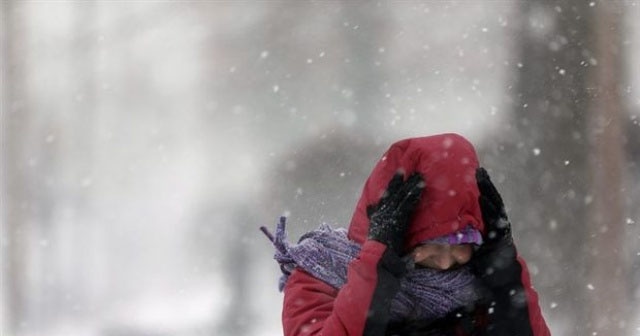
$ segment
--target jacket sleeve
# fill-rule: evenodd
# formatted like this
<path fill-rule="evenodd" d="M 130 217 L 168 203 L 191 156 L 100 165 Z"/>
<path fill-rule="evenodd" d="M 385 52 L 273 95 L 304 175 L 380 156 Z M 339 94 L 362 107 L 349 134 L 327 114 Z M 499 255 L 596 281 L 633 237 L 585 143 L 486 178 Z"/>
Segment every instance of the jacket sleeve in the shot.
<path fill-rule="evenodd" d="M 490 286 L 488 296 L 490 298 L 488 334 L 494 336 L 549 336 L 550 332 L 542 315 L 538 300 L 538 296 L 532 286 L 525 260 L 518 256 L 511 263 L 490 275 L 483 281 Z M 488 277 L 490 281 L 486 282 Z"/>
<path fill-rule="evenodd" d="M 518 262 L 521 267 L 521 279 L 527 302 L 528 314 L 528 318 L 531 328 L 533 336 L 550 336 L 550 332 L 542 314 L 537 293 L 532 286 L 527 266 L 524 260 L 520 257 L 518 257 Z"/>
<path fill-rule="evenodd" d="M 344 286 L 338 290 L 299 269 L 294 270 L 290 276 L 285 287 L 282 319 L 285 336 L 312 335 L 339 336 L 354 335 L 384 335 L 389 319 L 389 309 L 391 301 L 400 288 L 399 278 L 406 269 L 401 259 L 384 245 L 376 241 L 366 241 L 363 245 L 359 256 L 348 265 L 347 280 Z"/>

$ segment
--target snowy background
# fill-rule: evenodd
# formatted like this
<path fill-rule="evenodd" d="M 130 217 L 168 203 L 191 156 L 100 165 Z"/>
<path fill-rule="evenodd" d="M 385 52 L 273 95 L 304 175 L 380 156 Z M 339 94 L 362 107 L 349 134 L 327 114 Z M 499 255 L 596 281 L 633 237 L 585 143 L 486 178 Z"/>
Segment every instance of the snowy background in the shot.
<path fill-rule="evenodd" d="M 542 308 L 554 335 L 640 335 L 640 95 L 640 4 L 636 1 L 430 1 L 392 2 L 206 1 L 3 1 L 1 7 L 2 191 L 0 245 L 0 332 L 1 336 L 280 335 L 281 294 L 277 290 L 278 269 L 269 242 L 258 230 L 259 225 L 274 226 L 280 213 L 290 213 L 290 239 L 324 222 L 346 227 L 366 175 L 389 144 L 401 138 L 445 132 L 462 133 L 478 146 L 482 163 L 491 170 L 506 198 L 521 254 L 529 261 L 534 284 L 540 293 Z"/>

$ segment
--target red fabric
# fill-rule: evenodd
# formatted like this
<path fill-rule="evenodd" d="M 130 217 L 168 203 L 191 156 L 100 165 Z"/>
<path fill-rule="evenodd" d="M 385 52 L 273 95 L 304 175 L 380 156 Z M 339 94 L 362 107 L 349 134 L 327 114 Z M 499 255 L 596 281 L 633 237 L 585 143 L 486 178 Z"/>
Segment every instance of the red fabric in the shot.
<path fill-rule="evenodd" d="M 348 267 L 347 282 L 340 291 L 300 270 L 294 271 L 289 278 L 284 290 L 283 324 L 285 336 L 312 335 L 338 336 L 347 335 L 362 335 L 366 320 L 366 315 L 372 299 L 377 280 L 377 264 L 387 247 L 379 242 L 366 240 L 369 223 L 366 213 L 367 206 L 378 202 L 392 176 L 401 168 L 407 175 L 418 171 L 425 177 L 426 187 L 412 219 L 405 248 L 408 251 L 422 241 L 454 232 L 469 224 L 483 232 L 484 228 L 478 200 L 479 192 L 475 177 L 478 160 L 473 146 L 464 138 L 456 134 L 443 134 L 399 141 L 391 146 L 374 168 L 366 183 L 350 224 L 349 237 L 363 245 L 360 255 Z M 539 308 L 537 293 L 533 290 L 524 259 L 519 258 L 522 268 L 522 282 L 526 292 L 533 336 L 546 336 L 550 334 Z"/>
<path fill-rule="evenodd" d="M 539 302 L 537 292 L 533 289 L 528 270 L 524 259 L 518 256 L 518 262 L 520 263 L 522 270 L 521 275 L 521 279 L 527 300 L 529 317 L 531 328 L 534 336 L 551 336 L 550 331 L 545 321 L 538 303 Z"/>
<path fill-rule="evenodd" d="M 378 202 L 393 175 L 399 170 L 405 172 L 406 176 L 414 172 L 420 172 L 425 179 L 426 187 L 415 211 L 409 231 L 405 250 L 409 251 L 420 242 L 454 232 L 469 224 L 481 231 L 484 227 L 478 201 L 479 191 L 476 183 L 475 172 L 478 167 L 478 160 L 473 146 L 464 138 L 456 134 L 437 135 L 403 140 L 393 144 L 376 165 L 366 183 L 350 224 L 349 233 L 350 238 L 361 243 L 367 238 L 369 223 L 366 211 L 367 206 Z"/>
<path fill-rule="evenodd" d="M 359 335 L 363 334 L 367 314 L 373 295 L 377 280 L 377 264 L 387 247 L 376 241 L 366 241 L 363 246 L 359 257 L 348 265 L 347 281 L 340 291 L 321 281 L 301 270 L 295 270 L 290 276 L 284 289 L 283 326 L 285 336 L 314 335 L 336 336 Z"/>

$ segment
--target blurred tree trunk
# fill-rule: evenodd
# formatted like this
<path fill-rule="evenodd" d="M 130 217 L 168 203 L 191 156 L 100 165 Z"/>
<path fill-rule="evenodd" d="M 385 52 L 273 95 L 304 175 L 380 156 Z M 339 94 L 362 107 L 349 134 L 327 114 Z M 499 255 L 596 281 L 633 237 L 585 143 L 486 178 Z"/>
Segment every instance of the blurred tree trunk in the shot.
<path fill-rule="evenodd" d="M 592 200 L 588 210 L 589 256 L 590 273 L 589 298 L 591 332 L 601 335 L 628 335 L 631 330 L 627 320 L 628 316 L 627 298 L 630 294 L 627 281 L 629 269 L 624 257 L 625 225 L 623 218 L 623 190 L 622 179 L 624 160 L 622 123 L 624 114 L 622 89 L 620 83 L 624 81 L 622 36 L 623 4 L 616 2 L 599 1 L 595 9 L 595 20 L 593 33 L 595 39 L 594 50 L 598 64 L 590 73 L 589 87 L 592 91 L 589 109 L 589 132 L 591 153 L 589 163 L 591 179 L 590 185 Z"/>
<path fill-rule="evenodd" d="M 593 250 L 612 249 L 622 243 L 614 226 L 620 223 L 621 210 L 619 180 L 622 141 L 609 133 L 615 133 L 619 126 L 613 125 L 593 140 L 593 114 L 607 113 L 606 118 L 615 124 L 621 109 L 620 96 L 612 93 L 603 81 L 609 70 L 615 77 L 621 69 L 620 54 L 603 49 L 606 43 L 617 43 L 620 31 L 611 26 L 603 28 L 603 4 L 576 0 L 561 2 L 537 1 L 521 2 L 522 25 L 516 32 L 518 52 L 513 61 L 514 72 L 513 85 L 508 88 L 513 99 L 510 120 L 494 143 L 486 145 L 483 161 L 493 169 L 498 183 L 505 185 L 504 192 L 520 250 L 528 261 L 548 320 L 568 334 L 592 334 L 594 318 L 588 308 L 596 285 L 590 277 L 610 271 L 596 267 Z M 613 221 L 608 241 L 589 238 L 601 232 L 592 230 L 593 211 L 608 201 L 607 212 L 600 214 Z M 605 255 L 608 263 L 620 263 L 620 254 Z M 611 296 L 608 300 L 612 307 L 624 304 Z M 601 176 L 596 169 L 610 170 L 612 174 Z M 595 176 L 601 182 L 589 183 Z M 594 94 L 599 90 L 608 92 L 601 95 Z M 611 36 L 593 34 L 602 31 Z M 606 290 L 607 286 L 600 283 L 601 289 Z M 602 316 L 609 314 L 598 309 Z M 592 167 L 594 160 L 600 164 Z M 615 243 L 607 248 L 602 245 Z"/>
<path fill-rule="evenodd" d="M 54 231 L 57 242 L 52 262 L 56 266 L 50 271 L 57 275 L 57 284 L 54 299 L 50 302 L 49 315 L 74 316 L 89 313 L 77 307 L 98 307 L 96 283 L 102 280 L 94 276 L 95 269 L 99 267 L 98 256 L 106 252 L 100 250 L 105 236 L 95 224 L 95 220 L 90 217 L 95 213 L 90 195 L 92 188 L 96 128 L 95 123 L 97 105 L 96 84 L 96 58 L 98 37 L 95 31 L 98 20 L 96 1 L 90 0 L 79 4 L 74 4 L 69 9 L 73 23 L 69 28 L 65 48 L 67 52 L 61 62 L 63 77 L 70 79 L 70 86 L 64 90 L 73 93 L 73 99 L 59 101 L 60 111 L 69 113 L 70 117 L 59 125 L 61 130 L 58 141 L 61 145 L 59 160 L 60 170 L 58 179 L 62 181 L 57 191 L 56 201 L 64 211 L 61 215 L 63 219 L 55 223 Z M 60 307 L 60 302 L 70 302 L 75 304 Z"/>
<path fill-rule="evenodd" d="M 586 204 L 589 199 L 587 158 L 589 154 L 587 128 L 589 92 L 586 85 L 589 71 L 597 57 L 591 49 L 590 25 L 594 23 L 588 2 L 573 0 L 559 6 L 557 2 L 539 1 L 523 2 L 523 26 L 519 38 L 520 56 L 513 65 L 517 68 L 512 117 L 512 127 L 508 130 L 512 138 L 506 149 L 494 163 L 502 169 L 508 169 L 511 195 L 508 200 L 520 249 L 532 253 L 524 256 L 530 261 L 536 287 L 541 293 L 543 307 L 551 321 L 576 327 L 568 333 L 584 334 L 588 331 L 584 296 L 587 284 L 587 259 Z M 499 162 L 509 162 L 505 167 L 500 167 Z"/>
<path fill-rule="evenodd" d="M 225 277 L 227 277 L 228 291 L 230 303 L 224 313 L 224 318 L 214 334 L 242 336 L 254 334 L 253 327 L 255 318 L 254 313 L 250 308 L 252 299 L 250 291 L 251 285 L 251 276 L 254 248 L 251 240 L 247 239 L 252 231 L 260 226 L 255 214 L 255 210 L 243 205 L 236 209 L 226 230 L 228 234 L 224 240 L 226 244 L 223 258 L 224 262 L 223 268 Z"/>
<path fill-rule="evenodd" d="M 27 321 L 27 284 L 28 236 L 29 202 L 30 194 L 28 186 L 29 174 L 31 170 L 28 166 L 28 156 L 25 152 L 26 132 L 32 122 L 32 118 L 26 95 L 24 48 L 24 43 L 18 43 L 25 40 L 23 9 L 13 1 L 2 1 L 2 10 L 3 35 L 2 42 L 2 89 L 3 93 L 2 106 L 2 222 L 2 263 L 1 276 L 3 303 L 6 321 L 1 330 L 10 334 L 17 334 L 23 322 Z"/>

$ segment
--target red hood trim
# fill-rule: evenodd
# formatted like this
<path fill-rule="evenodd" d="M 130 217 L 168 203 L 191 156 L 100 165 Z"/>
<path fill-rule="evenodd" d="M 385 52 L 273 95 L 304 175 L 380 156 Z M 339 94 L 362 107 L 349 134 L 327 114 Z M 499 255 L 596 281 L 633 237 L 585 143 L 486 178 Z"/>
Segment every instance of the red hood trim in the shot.
<path fill-rule="evenodd" d="M 479 192 L 475 177 L 475 172 L 479 165 L 477 155 L 471 143 L 460 135 L 450 133 L 402 140 L 393 144 L 377 163 L 366 182 L 360 199 L 357 205 L 349 227 L 349 238 L 363 244 L 368 234 L 369 221 L 366 212 L 366 206 L 378 202 L 392 176 L 399 170 L 405 171 L 406 176 L 414 172 L 420 172 L 425 179 L 426 187 L 413 215 L 404 250 L 408 251 L 423 241 L 452 233 L 470 224 L 483 233 L 484 227 L 478 200 Z"/>

